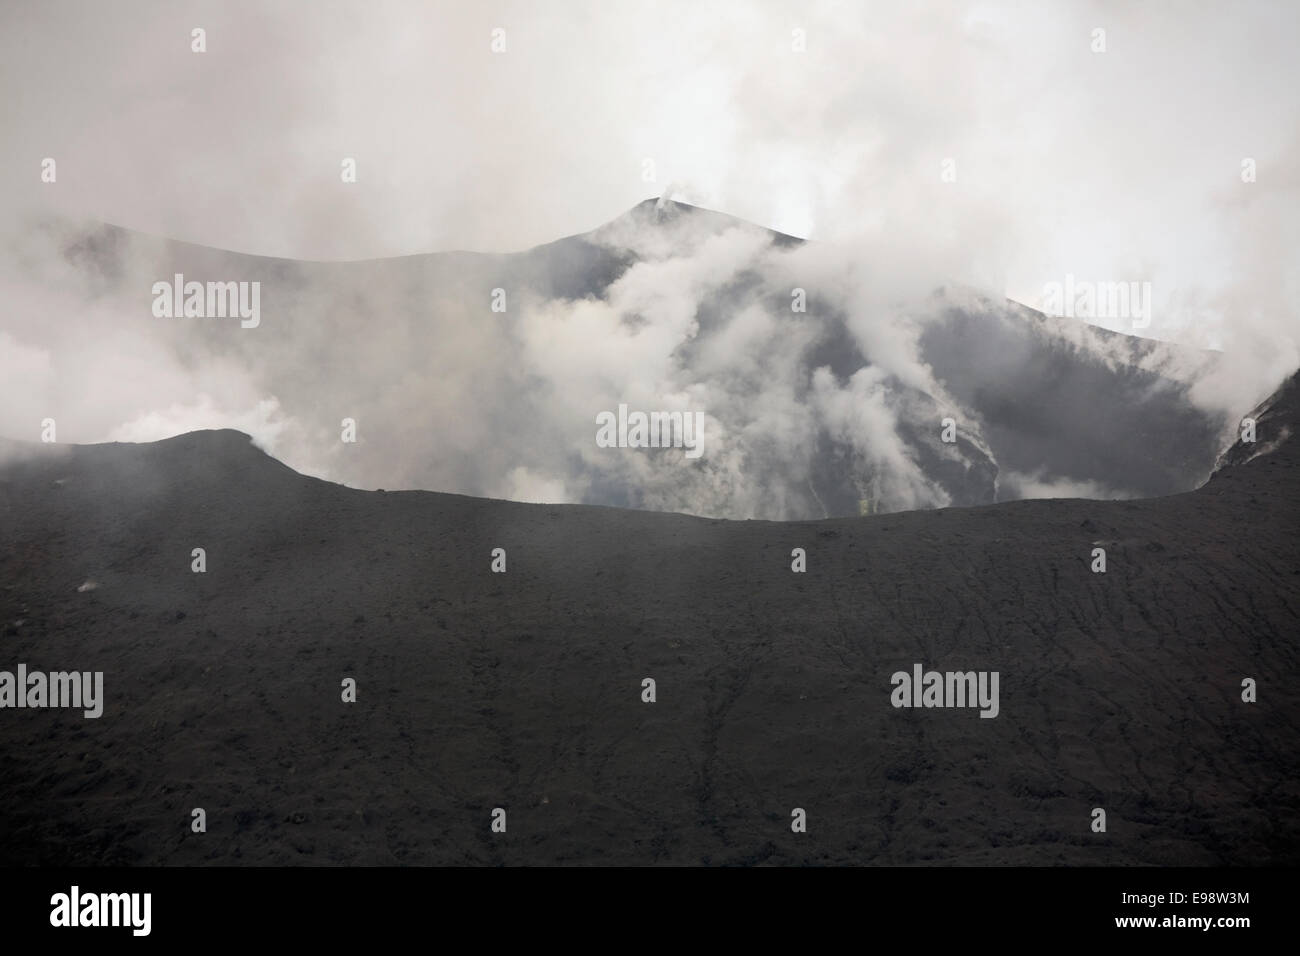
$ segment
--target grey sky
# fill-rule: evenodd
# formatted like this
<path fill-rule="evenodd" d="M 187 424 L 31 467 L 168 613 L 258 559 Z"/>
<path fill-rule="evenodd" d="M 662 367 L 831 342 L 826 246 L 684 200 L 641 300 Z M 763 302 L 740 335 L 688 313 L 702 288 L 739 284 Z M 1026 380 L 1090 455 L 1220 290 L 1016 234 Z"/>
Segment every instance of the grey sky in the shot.
<path fill-rule="evenodd" d="M 149 398 L 234 390 L 223 419 L 236 426 L 272 394 L 221 363 L 161 352 L 157 341 L 92 341 L 113 319 L 108 300 L 79 300 L 37 277 L 41 245 L 28 232 L 31 212 L 105 220 L 150 233 L 248 253 L 307 259 L 355 259 L 451 249 L 518 250 L 598 226 L 650 195 L 667 194 L 781 230 L 861 252 L 896 293 L 947 277 L 1040 306 L 1045 282 L 1134 280 L 1152 283 L 1152 335 L 1225 350 L 1230 358 L 1199 388 L 1222 405 L 1254 395 L 1300 365 L 1298 191 L 1300 5 L 1292 3 L 871 3 L 558 0 L 543 2 L 40 2 L 0 7 L 0 201 L 4 202 L 9 315 L 0 321 L 1 364 L 13 389 L 30 382 L 22 414 L 37 414 L 48 396 L 76 393 L 100 431 L 71 433 L 92 441 L 146 415 Z M 359 182 L 341 182 L 342 158 L 356 158 Z M 43 158 L 57 160 L 57 183 L 40 182 Z M 207 52 L 191 53 L 192 28 L 205 29 Z M 78 317 L 57 333 L 46 325 L 63 314 Z M 493 29 L 504 29 L 505 52 L 492 52 Z M 1256 163 L 1256 181 L 1242 182 L 1245 159 Z M 136 371 L 128 381 L 113 373 L 114 362 Z"/>

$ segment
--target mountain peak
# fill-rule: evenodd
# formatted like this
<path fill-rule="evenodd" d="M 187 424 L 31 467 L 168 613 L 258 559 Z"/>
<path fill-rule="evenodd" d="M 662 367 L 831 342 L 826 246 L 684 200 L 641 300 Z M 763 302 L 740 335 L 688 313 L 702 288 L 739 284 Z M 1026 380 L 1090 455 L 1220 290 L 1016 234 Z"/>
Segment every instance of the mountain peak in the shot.
<path fill-rule="evenodd" d="M 693 234 L 714 235 L 736 229 L 768 234 L 774 244 L 781 246 L 801 243 L 805 240 L 762 226 L 745 219 L 704 207 L 689 204 L 662 196 L 643 200 L 617 217 L 592 231 L 588 236 L 597 241 L 613 240 L 635 246 L 647 238 L 662 234 L 663 229 L 674 231 L 688 226 Z"/>
<path fill-rule="evenodd" d="M 1300 373 L 1295 373 L 1274 392 L 1243 418 L 1238 427 L 1238 438 L 1220 457 L 1215 471 L 1228 466 L 1240 466 L 1262 456 L 1274 453 L 1288 443 L 1300 425 Z"/>

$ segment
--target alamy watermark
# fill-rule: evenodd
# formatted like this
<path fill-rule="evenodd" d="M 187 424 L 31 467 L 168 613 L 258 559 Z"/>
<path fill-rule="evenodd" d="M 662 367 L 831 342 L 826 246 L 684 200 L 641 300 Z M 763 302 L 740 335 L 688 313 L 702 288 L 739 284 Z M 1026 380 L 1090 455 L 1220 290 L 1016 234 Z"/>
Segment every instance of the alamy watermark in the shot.
<path fill-rule="evenodd" d="M 980 707 L 980 718 L 997 718 L 999 711 L 999 672 L 978 671 L 954 672 L 923 671 L 923 664 L 915 663 L 911 673 L 900 671 L 894 673 L 890 679 L 894 689 L 891 693 L 891 705 L 896 708 L 947 708 Z"/>
<path fill-rule="evenodd" d="M 0 671 L 0 708 L 83 708 L 85 718 L 99 718 L 103 712 L 103 672 L 52 672 L 28 671 L 25 664 L 19 662 L 15 672 Z"/>
<path fill-rule="evenodd" d="M 702 452 L 704 412 L 628 411 L 627 404 L 619 404 L 617 414 L 606 410 L 597 414 L 596 423 L 599 427 L 596 434 L 596 445 L 602 448 L 683 448 L 687 459 L 698 459 Z"/>
<path fill-rule="evenodd" d="M 1100 282 L 1077 280 L 1073 274 L 1066 274 L 1064 282 L 1050 281 L 1044 285 L 1042 310 L 1047 314 L 1059 317 L 1113 319 L 1127 320 L 1132 328 L 1139 329 L 1150 326 L 1152 303 L 1151 283 L 1147 281 Z"/>
<path fill-rule="evenodd" d="M 176 273 L 172 282 L 160 281 L 153 283 L 151 290 L 153 297 L 152 312 L 155 317 L 165 318 L 184 317 L 214 318 L 239 317 L 241 328 L 256 328 L 260 323 L 260 281 L 234 281 L 201 283 L 197 281 L 185 281 L 182 273 Z"/>
<path fill-rule="evenodd" d="M 72 885 L 68 893 L 57 893 L 51 896 L 50 925 L 56 927 L 130 927 L 134 936 L 148 936 L 151 931 L 151 892 L 114 893 L 83 893 L 78 885 Z"/>

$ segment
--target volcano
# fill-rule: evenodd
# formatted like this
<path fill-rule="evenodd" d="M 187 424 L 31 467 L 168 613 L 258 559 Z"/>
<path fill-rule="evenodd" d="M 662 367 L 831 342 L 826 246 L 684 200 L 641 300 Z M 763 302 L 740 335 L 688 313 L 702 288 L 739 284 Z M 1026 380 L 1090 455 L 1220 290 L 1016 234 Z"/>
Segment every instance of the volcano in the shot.
<path fill-rule="evenodd" d="M 305 262 L 245 255 L 142 235 L 115 226 L 49 223 L 34 232 L 66 269 L 47 281 L 75 289 L 114 318 L 94 328 L 134 352 L 142 341 L 183 380 L 226 383 L 202 396 L 225 414 L 196 415 L 192 390 L 169 402 L 146 392 L 110 437 L 140 440 L 191 430 L 194 417 L 244 421 L 267 450 L 298 470 L 355 487 L 430 490 L 523 501 L 557 501 L 733 519 L 803 520 L 1047 497 L 1138 498 L 1186 492 L 1206 481 L 1235 424 L 1228 411 L 1193 402 L 1190 384 L 1214 370 L 1218 355 L 1055 317 L 924 275 L 900 278 L 893 266 L 859 252 L 803 241 L 685 203 L 648 200 L 596 229 L 514 254 L 448 252 L 355 262 Z M 696 461 L 677 450 L 622 454 L 601 445 L 598 424 L 623 406 L 702 420 L 706 452 Z M 33 320 L 27 338 L 58 353 L 57 327 Z M 75 412 L 54 416 L 77 433 Z"/>

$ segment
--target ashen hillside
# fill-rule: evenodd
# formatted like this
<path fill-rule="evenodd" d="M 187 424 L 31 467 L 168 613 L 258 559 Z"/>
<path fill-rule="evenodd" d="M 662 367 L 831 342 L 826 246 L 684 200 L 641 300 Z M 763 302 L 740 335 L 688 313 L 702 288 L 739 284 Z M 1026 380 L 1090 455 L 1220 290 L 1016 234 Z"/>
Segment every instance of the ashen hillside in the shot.
<path fill-rule="evenodd" d="M 1234 448 L 1207 485 L 1191 493 L 1139 501 L 1048 500 L 802 523 L 733 522 L 592 507 L 529 505 L 420 492 L 362 492 L 294 474 L 232 431 L 194 433 L 150 445 L 10 446 L 0 479 L 0 669 L 104 671 L 104 716 L 90 720 L 73 710 L 0 709 L 0 864 L 908 864 L 1300 864 L 1300 669 L 1295 642 L 1300 604 L 1296 431 L 1300 390 L 1293 378 L 1260 413 L 1258 444 Z M 894 709 L 889 676 L 918 664 L 941 671 L 998 671 L 999 716 L 983 720 L 975 709 Z M 791 573 L 792 549 L 806 549 L 807 572 Z M 207 573 L 191 572 L 192 549 L 205 548 Z M 507 572 L 491 572 L 492 549 L 506 549 Z M 206 810 L 207 833 L 191 832 L 192 809 Z M 1242 679 L 1257 681 L 1257 703 L 1242 702 Z M 793 809 L 806 810 L 807 833 L 791 832 Z M 506 810 L 506 833 L 491 832 L 493 808 Z M 343 679 L 356 680 L 356 703 L 342 702 Z M 1093 808 L 1106 810 L 1106 832 L 1092 832 Z M 1096 547 L 1106 549 L 1106 573 L 1091 571 Z M 642 701 L 644 678 L 655 679 L 656 702 Z"/>

